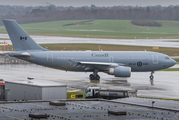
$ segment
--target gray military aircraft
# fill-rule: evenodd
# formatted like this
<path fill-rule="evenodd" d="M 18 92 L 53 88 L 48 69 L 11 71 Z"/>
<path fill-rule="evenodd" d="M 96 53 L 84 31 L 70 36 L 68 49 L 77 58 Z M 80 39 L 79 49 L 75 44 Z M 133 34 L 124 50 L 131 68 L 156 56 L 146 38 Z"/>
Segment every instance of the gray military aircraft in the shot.
<path fill-rule="evenodd" d="M 12 20 L 3 20 L 5 26 L 14 47 L 15 51 L 11 52 L 6 52 L 7 55 L 28 61 L 36 64 L 67 71 L 88 72 L 93 72 L 93 74 L 90 74 L 89 79 L 92 80 L 97 80 L 101 79 L 97 72 L 103 72 L 108 74 L 113 75 L 116 77 L 129 77 L 131 76 L 131 72 L 144 72 L 151 71 L 150 79 L 153 80 L 154 76 L 153 75 L 154 71 L 155 71 L 168 68 L 176 64 L 176 61 L 175 61 L 168 56 L 167 55 L 155 52 L 141 51 L 50 51 L 38 45 L 22 28 L 18 25 L 16 21 Z"/>

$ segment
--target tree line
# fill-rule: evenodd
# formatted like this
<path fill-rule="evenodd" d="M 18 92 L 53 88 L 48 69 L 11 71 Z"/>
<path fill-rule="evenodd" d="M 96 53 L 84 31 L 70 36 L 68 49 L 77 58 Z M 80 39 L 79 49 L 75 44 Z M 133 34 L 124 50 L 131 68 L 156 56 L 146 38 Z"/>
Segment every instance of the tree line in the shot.
<path fill-rule="evenodd" d="M 179 6 L 173 6 L 171 5 L 167 7 L 163 7 L 159 5 L 155 6 L 139 7 L 141 6 L 123 6 L 103 7 L 98 7 L 94 5 L 89 6 L 91 7 L 86 6 L 78 7 L 73 7 L 71 6 L 67 7 L 51 5 L 45 6 L 30 7 L 18 6 L 5 6 L 1 5 L 0 8 L 0 25 L 4 25 L 2 23 L 2 19 L 15 19 L 18 23 L 23 24 L 21 23 L 26 23 L 43 22 L 47 21 L 68 20 L 75 20 L 96 19 L 100 19 L 127 20 L 168 20 L 179 21 Z"/>

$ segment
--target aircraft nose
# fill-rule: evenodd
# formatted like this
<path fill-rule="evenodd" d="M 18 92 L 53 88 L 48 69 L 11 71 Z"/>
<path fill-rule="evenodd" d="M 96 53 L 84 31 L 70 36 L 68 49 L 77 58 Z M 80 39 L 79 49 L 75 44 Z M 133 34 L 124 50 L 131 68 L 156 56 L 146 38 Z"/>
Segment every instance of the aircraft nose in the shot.
<path fill-rule="evenodd" d="M 171 66 L 172 66 L 178 63 L 174 60 L 172 58 L 170 64 L 171 62 Z"/>

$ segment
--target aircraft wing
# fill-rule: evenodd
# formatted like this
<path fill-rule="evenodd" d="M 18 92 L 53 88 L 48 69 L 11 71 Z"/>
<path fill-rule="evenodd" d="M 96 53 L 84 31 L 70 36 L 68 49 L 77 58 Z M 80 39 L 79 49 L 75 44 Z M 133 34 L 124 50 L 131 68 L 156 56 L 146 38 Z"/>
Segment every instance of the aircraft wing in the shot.
<path fill-rule="evenodd" d="M 74 67 L 78 67 L 85 68 L 83 69 L 87 71 L 88 70 L 92 70 L 96 68 L 100 70 L 105 70 L 111 67 L 124 66 L 123 64 L 117 63 L 112 63 L 98 62 L 91 62 L 77 61 L 73 61 L 69 60 L 71 64 L 73 64 Z"/>

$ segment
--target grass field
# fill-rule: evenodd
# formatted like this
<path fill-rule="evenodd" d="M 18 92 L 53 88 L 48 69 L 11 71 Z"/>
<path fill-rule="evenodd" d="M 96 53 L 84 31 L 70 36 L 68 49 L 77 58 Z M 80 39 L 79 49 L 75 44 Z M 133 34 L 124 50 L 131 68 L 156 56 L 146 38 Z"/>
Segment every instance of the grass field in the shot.
<path fill-rule="evenodd" d="M 140 39 L 146 39 L 146 38 L 150 39 L 154 38 L 159 40 L 161 36 L 162 39 L 169 38 L 174 39 L 179 38 L 179 21 L 157 21 L 162 23 L 162 27 L 137 26 L 130 23 L 132 21 L 128 20 L 96 20 L 89 22 L 94 24 L 89 25 L 80 25 L 62 26 L 65 24 L 73 23 L 78 22 L 85 21 L 83 20 L 64 20 L 60 21 L 44 22 L 38 23 L 24 24 L 20 25 L 30 34 L 39 35 L 50 35 L 61 36 L 82 37 L 105 38 L 109 38 L 130 39 L 135 39 L 133 38 Z M 1 26 L 0 29 L 0 33 L 6 33 L 5 27 Z"/>
<path fill-rule="evenodd" d="M 162 70 L 163 71 L 179 71 L 179 68 L 170 68 Z"/>

